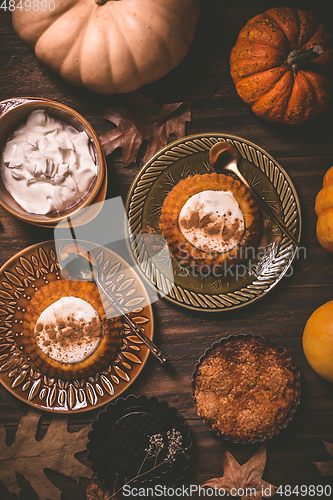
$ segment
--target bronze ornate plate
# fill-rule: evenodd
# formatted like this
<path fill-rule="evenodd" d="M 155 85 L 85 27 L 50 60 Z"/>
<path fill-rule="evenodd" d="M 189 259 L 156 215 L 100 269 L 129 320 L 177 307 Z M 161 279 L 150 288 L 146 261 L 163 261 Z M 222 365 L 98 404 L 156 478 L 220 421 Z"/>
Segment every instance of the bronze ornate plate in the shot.
<path fill-rule="evenodd" d="M 61 274 L 53 240 L 26 248 L 12 257 L 0 270 L 0 381 L 4 387 L 21 400 L 37 408 L 54 412 L 81 412 L 102 406 L 114 399 L 127 389 L 140 373 L 149 355 L 147 347 L 124 324 L 124 340 L 116 360 L 104 370 L 92 377 L 71 381 L 65 381 L 50 377 L 37 371 L 26 356 L 20 342 L 24 314 L 29 301 L 37 289 L 52 280 L 61 279 Z M 123 309 L 127 307 L 132 310 L 131 317 L 142 327 L 149 338 L 153 339 L 153 314 L 146 289 L 139 277 L 126 261 L 106 247 L 99 247 L 93 251 L 102 272 L 101 278 L 105 287 L 110 289 L 116 296 Z"/>
<path fill-rule="evenodd" d="M 261 298 L 275 286 L 289 270 L 297 251 L 296 245 L 275 226 L 265 213 L 261 212 L 262 226 L 261 236 L 258 246 L 242 264 L 228 268 L 219 275 L 201 275 L 181 266 L 177 260 L 172 258 L 172 271 L 174 282 L 170 282 L 170 262 L 163 254 L 158 260 L 158 255 L 154 255 L 154 269 L 147 265 L 148 249 L 145 244 L 145 238 L 139 238 L 140 233 L 154 233 L 160 235 L 159 218 L 164 200 L 169 191 L 182 179 L 191 175 L 213 172 L 209 159 L 209 151 L 214 144 L 226 141 L 236 146 L 241 155 L 240 170 L 251 185 L 279 215 L 300 240 L 301 230 L 301 212 L 297 193 L 288 175 L 275 159 L 264 150 L 251 142 L 233 135 L 218 133 L 207 133 L 188 136 L 171 143 L 156 154 L 146 163 L 134 180 L 128 194 L 126 205 L 131 233 L 130 247 L 133 258 L 139 265 L 143 277 L 170 301 L 190 309 L 212 312 L 234 309 L 248 305 Z"/>

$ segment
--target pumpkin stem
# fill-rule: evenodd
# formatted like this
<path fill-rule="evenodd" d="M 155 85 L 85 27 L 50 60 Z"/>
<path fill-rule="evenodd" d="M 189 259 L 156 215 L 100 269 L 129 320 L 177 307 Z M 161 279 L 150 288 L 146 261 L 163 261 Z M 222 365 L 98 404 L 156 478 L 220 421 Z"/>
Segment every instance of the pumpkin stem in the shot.
<path fill-rule="evenodd" d="M 318 58 L 324 52 L 323 48 L 319 45 L 315 45 L 308 49 L 302 51 L 298 50 L 292 51 L 287 58 L 287 62 L 293 69 L 297 69 L 299 65 L 303 64 L 310 60 Z"/>

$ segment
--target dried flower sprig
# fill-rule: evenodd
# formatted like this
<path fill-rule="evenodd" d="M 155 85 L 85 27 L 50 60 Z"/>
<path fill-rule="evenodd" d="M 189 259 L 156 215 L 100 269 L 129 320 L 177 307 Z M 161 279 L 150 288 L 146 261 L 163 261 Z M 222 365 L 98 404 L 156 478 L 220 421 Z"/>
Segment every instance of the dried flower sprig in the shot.
<path fill-rule="evenodd" d="M 121 492 L 125 485 L 127 485 L 139 478 L 153 471 L 165 463 L 171 464 L 176 460 L 176 456 L 180 454 L 184 454 L 187 449 L 188 448 L 183 446 L 183 440 L 182 435 L 178 430 L 174 429 L 167 431 L 166 435 L 168 443 L 167 444 L 167 453 L 165 458 L 158 463 L 157 462 L 161 452 L 165 447 L 165 443 L 162 434 L 158 433 L 147 437 L 149 440 L 147 448 L 145 448 L 146 455 L 138 470 L 137 474 L 130 480 L 128 481 L 110 496 L 108 500 L 114 498 L 117 494 Z M 154 458 L 154 465 L 149 470 L 142 472 L 145 463 L 149 458 Z"/>
<path fill-rule="evenodd" d="M 162 435 L 159 433 L 148 437 L 150 438 L 149 439 L 149 446 L 144 450 L 147 452 L 147 456 L 148 458 L 157 457 L 164 447 L 164 441 Z"/>
<path fill-rule="evenodd" d="M 168 453 L 165 459 L 164 458 L 164 462 L 169 463 L 173 463 L 176 459 L 176 455 L 181 453 L 183 454 L 187 448 L 183 448 L 183 444 L 182 435 L 178 430 L 172 429 L 173 430 L 167 432 L 168 446 Z"/>

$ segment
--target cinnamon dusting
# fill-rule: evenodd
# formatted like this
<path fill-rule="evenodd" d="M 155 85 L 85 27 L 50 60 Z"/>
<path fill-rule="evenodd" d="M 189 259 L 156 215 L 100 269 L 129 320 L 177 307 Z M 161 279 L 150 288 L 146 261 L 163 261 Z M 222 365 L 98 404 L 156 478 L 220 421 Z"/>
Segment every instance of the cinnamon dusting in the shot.
<path fill-rule="evenodd" d="M 97 317 L 93 317 L 90 321 L 75 318 L 74 313 L 70 316 L 68 316 L 66 321 L 61 320 L 56 323 L 51 322 L 44 325 L 41 323 L 36 324 L 36 336 L 38 336 L 44 331 L 48 338 L 43 343 L 44 347 L 50 345 L 51 341 L 55 341 L 61 349 L 66 348 L 75 344 L 80 346 L 84 340 L 86 344 L 89 340 L 94 341 L 102 335 L 102 330 Z"/>
<path fill-rule="evenodd" d="M 243 215 L 237 202 L 233 197 L 231 192 L 217 191 L 211 191 L 207 190 L 196 194 L 187 201 L 181 210 L 178 221 L 180 230 L 186 239 L 195 246 L 205 252 L 217 252 L 221 253 L 226 252 L 238 245 L 242 238 L 244 231 L 244 222 Z"/>
<path fill-rule="evenodd" d="M 239 239 L 243 232 L 240 228 L 240 226 L 239 219 L 236 218 L 232 224 L 225 224 L 225 225 L 222 232 L 222 237 L 224 241 L 228 243 L 229 242 L 233 239 Z"/>

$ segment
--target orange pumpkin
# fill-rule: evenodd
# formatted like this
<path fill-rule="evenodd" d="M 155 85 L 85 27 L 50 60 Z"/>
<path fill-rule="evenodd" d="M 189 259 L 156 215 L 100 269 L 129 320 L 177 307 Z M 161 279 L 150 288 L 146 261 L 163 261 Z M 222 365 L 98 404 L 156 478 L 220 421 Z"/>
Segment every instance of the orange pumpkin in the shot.
<path fill-rule="evenodd" d="M 315 210 L 318 218 L 317 223 L 317 237 L 321 245 L 328 251 L 333 252 L 333 166 L 326 173 L 323 183 L 323 187 L 316 197 Z"/>
<path fill-rule="evenodd" d="M 317 114 L 326 111 L 332 101 L 331 75 L 333 67 L 333 51 L 332 38 L 322 23 L 318 23 L 312 13 L 303 10 L 287 8 L 273 8 L 251 19 L 240 32 L 236 44 L 232 50 L 230 60 L 231 75 L 239 95 L 246 103 L 251 105 L 255 114 L 269 121 L 280 122 L 289 125 L 295 125 L 305 121 Z"/>
<path fill-rule="evenodd" d="M 306 324 L 303 335 L 303 350 L 309 364 L 320 376 L 333 383 L 333 301 L 329 301 L 321 306 L 312 313 Z"/>

